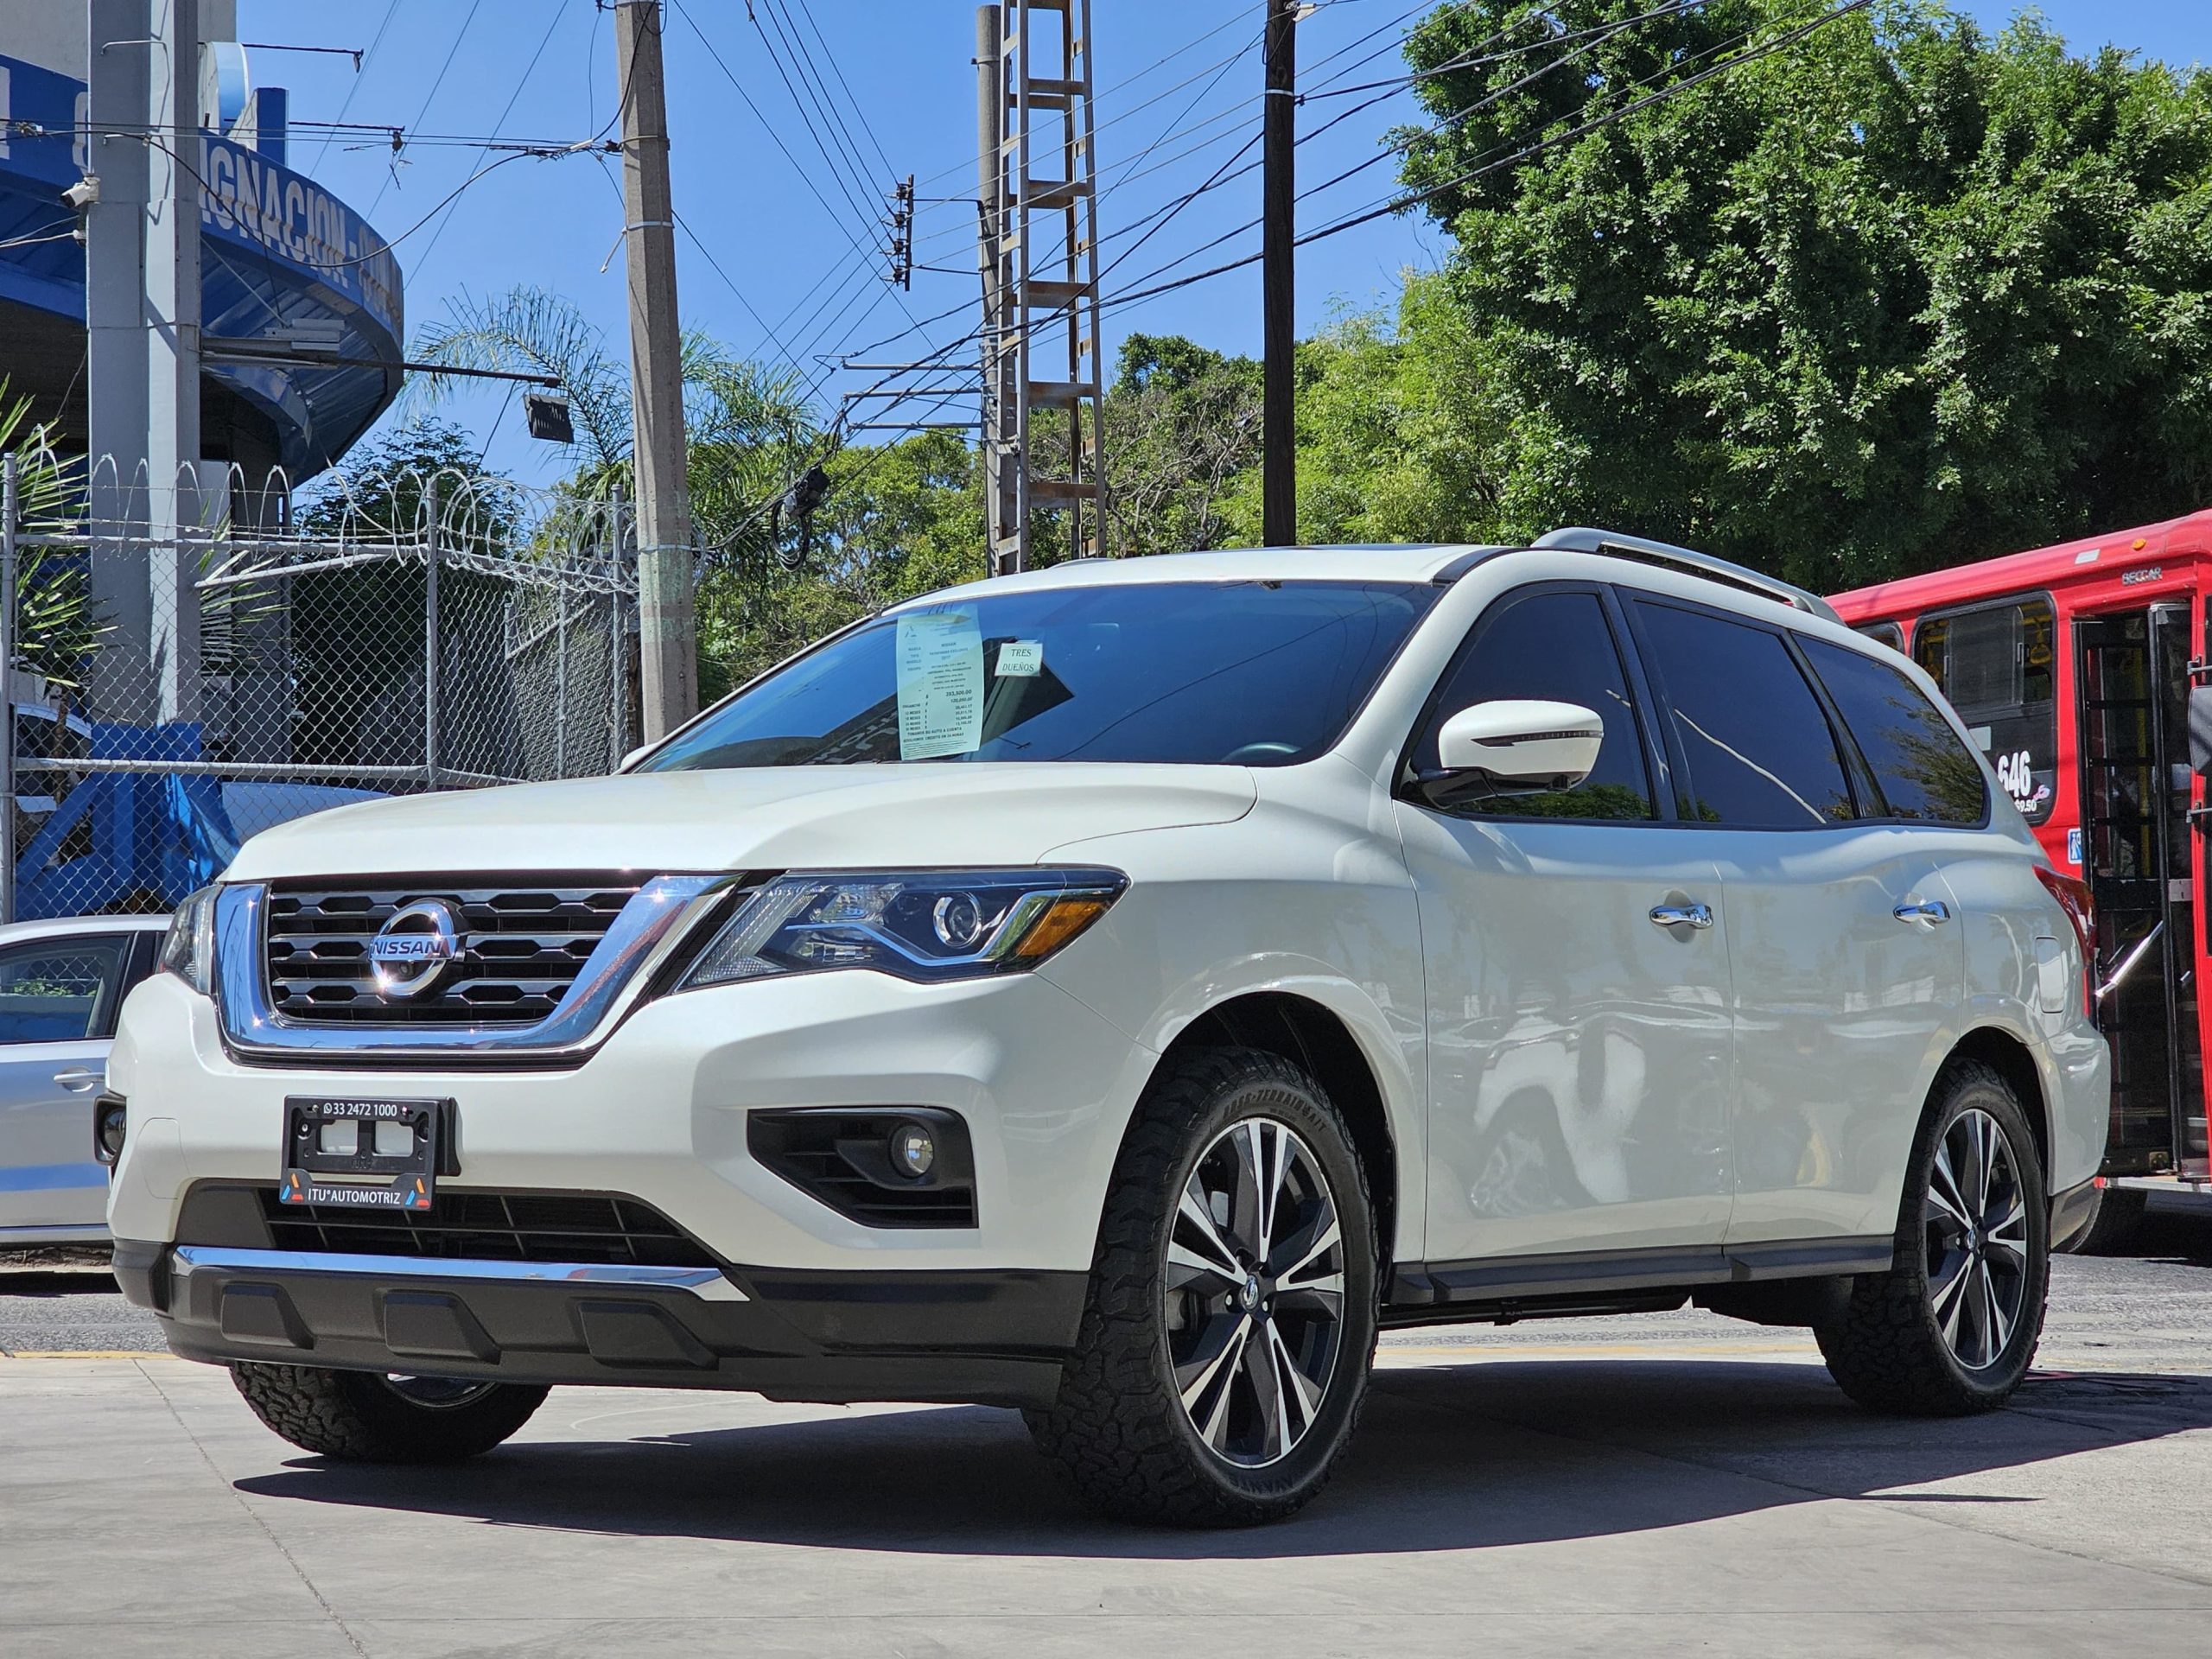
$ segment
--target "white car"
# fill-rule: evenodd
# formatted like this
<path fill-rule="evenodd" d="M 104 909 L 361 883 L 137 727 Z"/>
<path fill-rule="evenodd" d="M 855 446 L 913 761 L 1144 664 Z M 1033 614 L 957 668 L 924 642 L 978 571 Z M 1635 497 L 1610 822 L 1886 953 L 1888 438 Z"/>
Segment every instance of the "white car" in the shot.
<path fill-rule="evenodd" d="M 1177 1523 L 1263 1521 L 1309 1498 L 1351 1433 L 1380 1327 L 1699 1306 L 1814 1329 L 1843 1389 L 1879 1409 L 1961 1413 L 2004 1401 L 2038 1340 L 2051 1236 L 2079 1225 L 2107 1132 L 2107 1050 L 2085 1011 L 2083 890 L 2053 870 L 1923 673 L 1795 590 L 1687 550 L 1573 530 L 1531 548 L 1280 549 L 1068 564 L 930 595 L 860 622 L 744 689 L 609 778 L 358 805 L 264 833 L 178 915 L 160 973 L 131 996 L 111 1070 L 128 1122 L 111 1207 L 118 1276 L 184 1357 L 227 1364 L 262 1420 L 298 1446 L 340 1459 L 455 1459 L 499 1443 L 558 1382 L 719 1388 L 801 1401 L 969 1401 L 1022 1408 L 1039 1444 L 1109 1511 Z"/>
<path fill-rule="evenodd" d="M 152 971 L 167 917 L 118 916 L 59 918 L 0 926 L 0 1249 L 106 1243 L 107 1179 L 95 1152 L 94 1103 L 103 1081 L 118 1015 L 129 989 Z"/>

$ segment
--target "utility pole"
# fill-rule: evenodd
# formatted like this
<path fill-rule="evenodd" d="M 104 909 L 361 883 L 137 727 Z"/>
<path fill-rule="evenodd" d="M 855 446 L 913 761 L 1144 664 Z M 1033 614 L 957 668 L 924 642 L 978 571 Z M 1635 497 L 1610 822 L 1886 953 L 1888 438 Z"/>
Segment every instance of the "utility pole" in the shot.
<path fill-rule="evenodd" d="M 86 208 L 91 589 L 111 632 L 92 662 L 88 700 L 95 717 L 137 725 L 197 718 L 198 621 L 193 562 L 183 545 L 200 526 L 200 0 L 91 0 L 88 7 L 86 173 L 97 181 Z"/>
<path fill-rule="evenodd" d="M 1295 38 L 1300 0 L 1266 0 L 1266 90 L 1263 111 L 1263 304 L 1262 540 L 1269 547 L 1297 544 L 1295 471 L 1294 252 Z"/>
<path fill-rule="evenodd" d="M 695 556 L 687 481 L 674 241 L 662 49 L 663 22 L 660 0 L 615 0 L 614 13 L 622 131 L 626 262 L 629 304 L 639 558 L 641 701 L 645 739 L 654 741 L 696 712 Z"/>

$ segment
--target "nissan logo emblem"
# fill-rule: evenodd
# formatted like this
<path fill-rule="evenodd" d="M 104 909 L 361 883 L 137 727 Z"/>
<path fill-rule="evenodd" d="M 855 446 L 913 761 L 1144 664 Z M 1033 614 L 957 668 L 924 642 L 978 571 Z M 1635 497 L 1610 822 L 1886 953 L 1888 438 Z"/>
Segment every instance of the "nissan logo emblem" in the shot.
<path fill-rule="evenodd" d="M 391 917 L 368 944 L 367 952 L 378 991 L 387 999 L 408 999 L 431 989 L 466 950 L 455 908 L 443 899 L 428 899 L 407 904 Z"/>

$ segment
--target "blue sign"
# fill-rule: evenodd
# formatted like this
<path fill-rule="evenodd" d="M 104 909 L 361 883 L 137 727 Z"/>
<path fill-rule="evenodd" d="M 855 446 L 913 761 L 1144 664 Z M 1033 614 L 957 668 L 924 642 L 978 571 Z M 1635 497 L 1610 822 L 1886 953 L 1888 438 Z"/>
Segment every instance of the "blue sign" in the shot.
<path fill-rule="evenodd" d="M 298 480 L 332 462 L 366 429 L 397 391 L 404 334 L 403 276 L 389 245 L 361 216 L 317 183 L 283 165 L 282 130 L 273 88 L 257 92 L 257 140 L 244 143 L 207 130 L 182 159 L 199 180 L 202 327 L 207 340 L 280 339 L 286 325 L 313 321 L 339 324 L 330 362 L 245 363 L 212 352 L 201 372 L 268 417 L 279 461 Z M 0 319 L 0 366 L 15 393 L 66 405 L 73 385 L 65 370 L 77 353 L 41 339 L 42 350 L 10 353 L 8 347 L 85 324 L 85 247 L 75 237 L 79 217 L 61 194 L 95 168 L 84 82 L 33 64 L 0 54 L 0 298 L 23 309 Z M 64 365 L 42 381 L 41 364 Z"/>
<path fill-rule="evenodd" d="M 238 246 L 258 257 L 272 256 L 312 272 L 325 285 L 368 312 L 396 340 L 402 335 L 401 279 L 397 262 L 381 237 L 361 217 L 316 183 L 238 143 L 206 133 L 200 143 L 200 215 L 203 229 L 213 240 Z"/>

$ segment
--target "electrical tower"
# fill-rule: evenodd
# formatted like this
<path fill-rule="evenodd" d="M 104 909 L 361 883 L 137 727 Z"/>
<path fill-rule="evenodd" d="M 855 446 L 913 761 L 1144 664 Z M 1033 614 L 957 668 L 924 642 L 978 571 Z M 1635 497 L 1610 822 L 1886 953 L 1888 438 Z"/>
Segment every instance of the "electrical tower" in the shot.
<path fill-rule="evenodd" d="M 978 16 L 979 126 L 997 135 L 982 167 L 981 213 L 983 296 L 984 444 L 992 569 L 1000 574 L 1029 568 L 1033 510 L 1065 511 L 1069 514 L 1068 547 L 1076 556 L 1103 553 L 1106 491 L 1098 295 L 1090 0 L 994 0 Z M 1065 458 L 1065 471 L 1056 477 L 1034 465 L 1041 441 Z"/>

